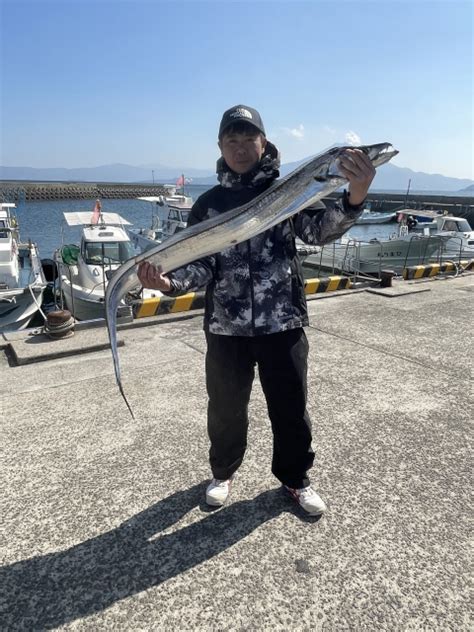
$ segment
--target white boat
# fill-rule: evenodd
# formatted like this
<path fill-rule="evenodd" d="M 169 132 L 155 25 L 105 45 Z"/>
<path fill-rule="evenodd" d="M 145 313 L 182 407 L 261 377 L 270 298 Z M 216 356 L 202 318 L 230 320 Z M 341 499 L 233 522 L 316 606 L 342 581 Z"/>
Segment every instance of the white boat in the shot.
<path fill-rule="evenodd" d="M 14 203 L 0 203 L 0 332 L 14 331 L 26 328 L 35 314 L 40 311 L 44 291 L 47 285 L 36 245 L 30 242 L 22 243 L 20 239 L 18 225 L 12 210 L 16 207 Z"/>
<path fill-rule="evenodd" d="M 105 293 L 108 281 L 115 270 L 125 261 L 136 254 L 134 247 L 124 228 L 129 222 L 116 213 L 100 213 L 97 219 L 92 216 L 90 212 L 65 212 L 64 217 L 68 226 L 82 226 L 81 245 L 67 244 L 56 250 L 54 257 L 58 270 L 58 281 L 57 286 L 67 308 L 77 320 L 91 320 L 105 317 Z M 157 290 L 148 290 L 144 292 L 146 298 L 163 295 Z"/>
<path fill-rule="evenodd" d="M 467 219 L 461 217 L 429 211 L 413 211 L 413 209 L 404 209 L 398 213 L 403 217 L 412 217 L 419 218 L 419 221 L 412 227 L 412 231 L 422 232 L 424 236 L 439 236 L 448 239 L 443 239 L 440 249 L 435 253 L 435 257 L 443 260 L 450 259 L 457 260 L 474 259 L 474 233 Z"/>
<path fill-rule="evenodd" d="M 152 205 L 152 218 L 150 228 L 126 228 L 127 233 L 135 247 L 142 251 L 144 251 L 186 228 L 189 215 L 192 207 L 193 201 L 191 197 L 183 195 L 168 195 L 170 196 L 144 197 L 136 198 L 148 202 Z"/>
<path fill-rule="evenodd" d="M 387 239 L 373 239 L 367 242 L 352 238 L 348 235 L 333 243 L 320 248 L 318 252 L 306 258 L 305 265 L 318 268 L 353 274 L 379 274 L 382 269 L 389 269 L 399 273 L 406 267 L 426 263 L 433 259 L 450 237 L 439 235 L 431 236 L 409 233 L 407 224 L 401 223 L 396 231 Z"/>
<path fill-rule="evenodd" d="M 378 224 L 387 223 L 395 220 L 396 216 L 396 212 L 390 212 L 386 213 L 380 212 L 373 212 L 368 209 L 364 209 L 364 210 L 358 219 L 357 218 L 356 224 Z"/>

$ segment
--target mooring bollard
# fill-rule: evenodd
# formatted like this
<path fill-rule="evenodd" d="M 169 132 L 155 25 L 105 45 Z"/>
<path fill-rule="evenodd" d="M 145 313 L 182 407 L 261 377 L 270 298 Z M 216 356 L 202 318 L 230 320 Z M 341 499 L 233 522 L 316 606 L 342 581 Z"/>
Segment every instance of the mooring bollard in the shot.
<path fill-rule="evenodd" d="M 391 270 L 381 270 L 380 273 L 380 287 L 384 288 L 391 287 L 392 287 L 392 280 L 395 275 L 396 277 L 396 275 L 395 271 Z"/>
<path fill-rule="evenodd" d="M 68 310 L 60 310 L 47 313 L 47 321 L 44 328 L 44 332 L 49 338 L 56 339 L 66 338 L 74 335 L 74 320 L 71 314 Z"/>

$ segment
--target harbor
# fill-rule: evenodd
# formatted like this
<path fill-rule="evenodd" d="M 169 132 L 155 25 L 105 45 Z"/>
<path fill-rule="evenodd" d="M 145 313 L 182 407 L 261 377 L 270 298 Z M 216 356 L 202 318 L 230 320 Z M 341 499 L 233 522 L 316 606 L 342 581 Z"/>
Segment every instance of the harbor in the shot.
<path fill-rule="evenodd" d="M 55 2 L 29 0 L 2 3 L 2 154 L 0 174 L 0 632 L 471 632 L 474 628 L 472 601 L 471 435 L 472 419 L 474 255 L 474 201 L 472 76 L 473 7 L 468 2 L 217 2 Z"/>
<path fill-rule="evenodd" d="M 69 200 L 118 199 L 131 199 L 146 196 L 154 196 L 165 195 L 166 189 L 163 184 L 145 183 L 43 182 L 36 182 L 16 180 L 1 180 L 0 185 L 0 197 L 2 201 L 8 201 L 16 203 L 38 201 Z M 474 219 L 474 201 L 472 195 L 454 195 L 449 193 L 417 192 L 410 195 L 398 192 L 369 191 L 367 202 L 374 211 L 389 212 L 402 208 L 409 207 L 422 210 L 446 210 L 451 214 L 458 214 L 469 219 L 472 223 Z M 327 196 L 327 201 L 334 201 L 340 197 L 341 193 L 333 193 Z M 213 185 L 203 186 L 204 190 Z"/>
<path fill-rule="evenodd" d="M 208 478 L 204 362 L 205 342 L 200 311 L 149 317 L 118 326 L 124 387 L 137 419 L 132 420 L 116 387 L 105 328 L 78 325 L 72 338 L 52 341 L 36 330 L 1 335 L 0 374 L 2 396 L 2 567 L 0 571 L 0 627 L 5 630 L 58 629 L 98 630 L 177 629 L 208 630 L 470 630 L 467 566 L 470 470 L 467 434 L 472 415 L 469 369 L 472 365 L 472 313 L 473 272 L 412 281 L 394 280 L 392 286 L 353 289 L 314 295 L 309 301 L 310 325 L 306 330 L 310 345 L 308 388 L 317 459 L 311 478 L 330 508 L 319 521 L 302 515 L 282 492 L 270 472 L 272 440 L 263 394 L 257 379 L 251 400 L 249 447 L 226 507 L 212 512 L 203 501 Z"/>
<path fill-rule="evenodd" d="M 30 326 L 48 326 L 47 313 L 66 309 L 61 327 L 68 321 L 86 321 L 104 317 L 105 291 L 110 278 L 126 260 L 155 246 L 186 228 L 194 198 L 172 185 L 162 185 L 166 195 L 107 201 L 105 211 L 99 199 L 88 212 L 83 200 L 20 203 L 20 209 L 12 202 L 0 203 L 0 332 L 14 331 Z M 470 269 L 474 256 L 474 233 L 467 219 L 444 212 L 403 209 L 388 214 L 374 212 L 368 204 L 360 218 L 362 225 L 355 225 L 344 237 L 323 246 L 309 245 L 296 238 L 296 247 L 307 281 L 333 289 L 366 281 L 380 282 L 388 276 L 406 277 L 413 266 L 443 266 L 453 263 L 460 270 Z M 161 292 L 136 287 L 122 300 L 121 311 L 128 310 L 132 317 L 158 313 L 167 301 L 160 301 Z M 183 297 L 184 304 L 189 305 L 203 299 Z M 113 208 L 125 214 L 109 212 Z M 195 187 L 199 196 L 203 189 Z"/>

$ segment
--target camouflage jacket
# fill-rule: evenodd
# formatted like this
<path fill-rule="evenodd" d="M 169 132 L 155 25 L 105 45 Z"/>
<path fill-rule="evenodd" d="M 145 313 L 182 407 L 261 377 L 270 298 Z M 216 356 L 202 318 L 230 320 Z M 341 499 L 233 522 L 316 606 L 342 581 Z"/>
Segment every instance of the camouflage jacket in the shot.
<path fill-rule="evenodd" d="M 177 295 L 193 291 L 206 286 L 204 329 L 214 334 L 242 336 L 251 336 L 275 333 L 308 325 L 308 319 L 301 263 L 297 254 L 295 242 L 296 235 L 306 244 L 321 245 L 339 238 L 354 224 L 364 205 L 351 207 L 345 193 L 342 204 L 330 209 L 321 203 L 304 211 L 245 242 L 177 269 L 169 274 L 173 291 L 167 295 Z M 236 190 L 218 185 L 200 196 L 193 207 L 187 224 L 192 225 L 246 203 L 258 195 L 270 185 L 270 180 L 263 187 L 243 188 Z"/>

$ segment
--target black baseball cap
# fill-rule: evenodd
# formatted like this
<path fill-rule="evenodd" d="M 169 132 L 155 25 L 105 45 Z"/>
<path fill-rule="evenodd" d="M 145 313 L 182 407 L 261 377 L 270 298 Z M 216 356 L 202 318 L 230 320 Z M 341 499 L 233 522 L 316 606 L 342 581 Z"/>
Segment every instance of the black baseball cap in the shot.
<path fill-rule="evenodd" d="M 224 131 L 232 125 L 238 122 L 245 122 L 251 125 L 264 135 L 266 134 L 261 117 L 257 110 L 248 106 L 240 104 L 232 107 L 224 112 L 219 129 L 219 138 L 221 138 Z"/>

